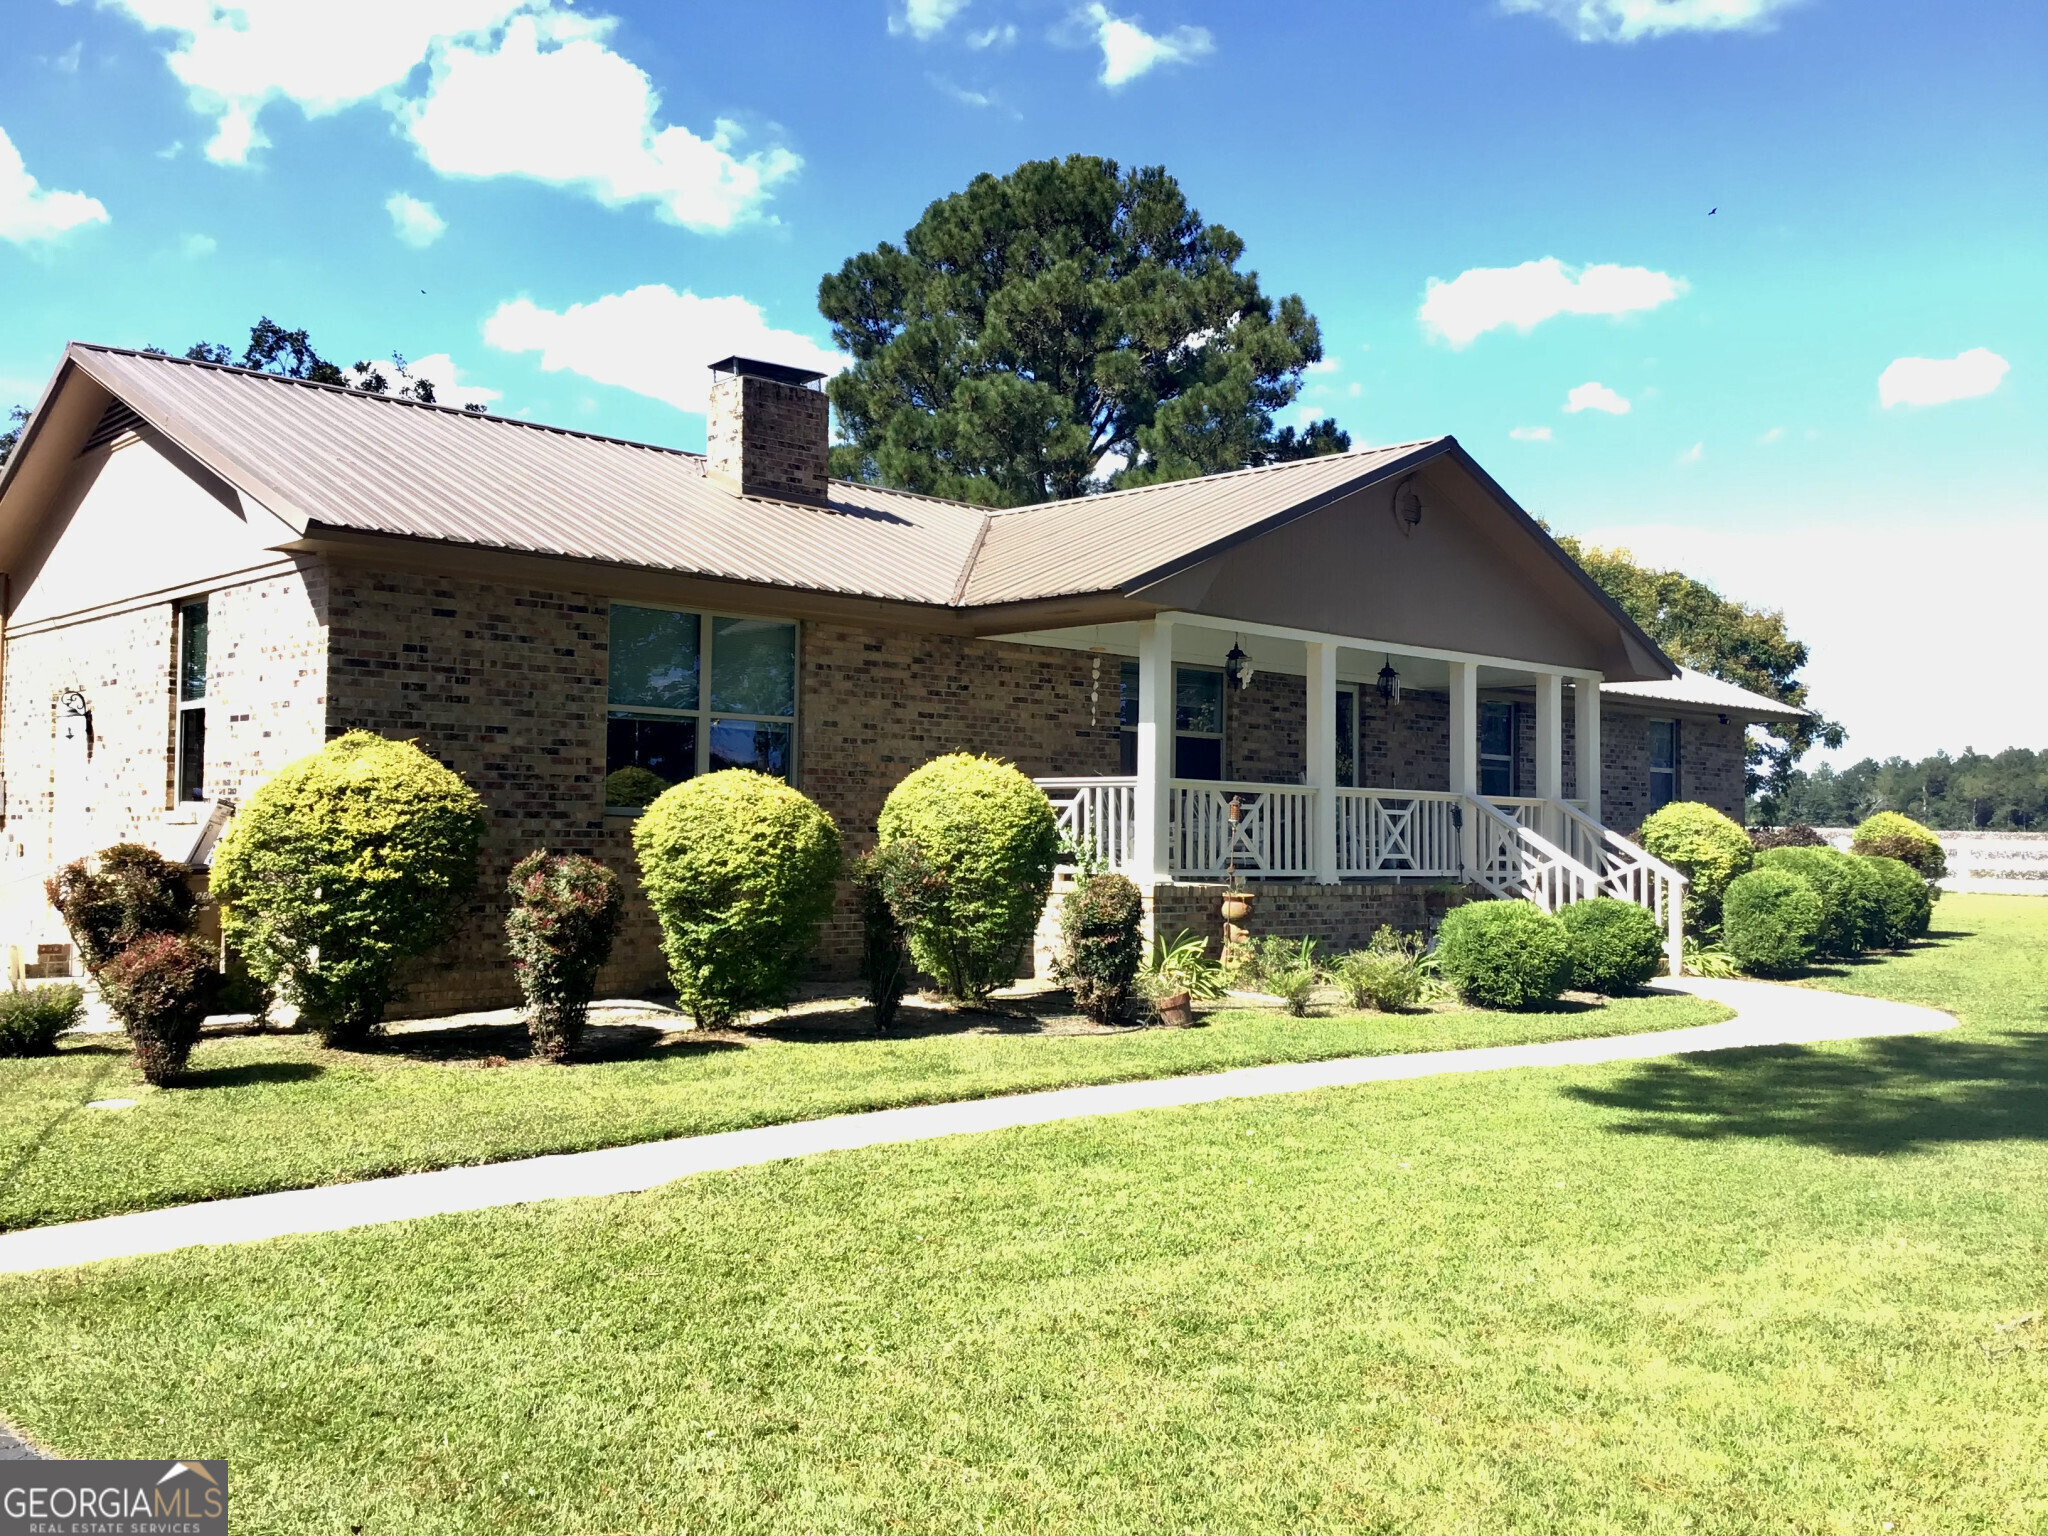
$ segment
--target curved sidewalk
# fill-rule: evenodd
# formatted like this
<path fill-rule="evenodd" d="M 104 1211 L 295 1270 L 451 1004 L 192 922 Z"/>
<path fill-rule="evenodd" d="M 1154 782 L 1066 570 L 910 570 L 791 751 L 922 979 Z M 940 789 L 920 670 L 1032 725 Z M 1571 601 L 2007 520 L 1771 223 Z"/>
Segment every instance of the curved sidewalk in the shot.
<path fill-rule="evenodd" d="M 1736 1018 L 1717 1024 L 1651 1033 L 1536 1044 L 1270 1065 L 1201 1075 L 1089 1086 L 837 1116 L 824 1119 L 222 1200 L 0 1234 L 0 1274 L 20 1273 L 196 1246 L 254 1241 L 551 1199 L 637 1192 L 695 1174 L 808 1155 L 1127 1112 L 1430 1076 L 1529 1067 L 1583 1066 L 1736 1048 L 1927 1032 L 1955 1027 L 1952 1015 L 1905 1004 L 1765 983 L 1687 978 L 1653 985 L 1688 992 L 1738 1010 Z"/>

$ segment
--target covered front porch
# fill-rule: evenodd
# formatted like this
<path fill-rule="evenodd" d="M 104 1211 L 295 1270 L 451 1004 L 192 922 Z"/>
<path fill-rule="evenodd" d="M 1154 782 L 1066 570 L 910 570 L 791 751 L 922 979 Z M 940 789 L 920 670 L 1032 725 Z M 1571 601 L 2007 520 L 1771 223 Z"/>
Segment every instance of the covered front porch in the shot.
<path fill-rule="evenodd" d="M 1528 899 L 1549 910 L 1599 894 L 1642 904 L 1665 921 L 1673 973 L 1679 961 L 1681 876 L 1600 824 L 1600 675 L 1529 662 L 1182 612 L 1164 612 L 1142 620 L 1005 635 L 1019 642 L 1092 651 L 1116 660 L 1125 773 L 1039 779 L 1077 856 L 1146 885 L 1247 879 L 1335 886 L 1367 881 L 1476 884 L 1498 896 Z"/>

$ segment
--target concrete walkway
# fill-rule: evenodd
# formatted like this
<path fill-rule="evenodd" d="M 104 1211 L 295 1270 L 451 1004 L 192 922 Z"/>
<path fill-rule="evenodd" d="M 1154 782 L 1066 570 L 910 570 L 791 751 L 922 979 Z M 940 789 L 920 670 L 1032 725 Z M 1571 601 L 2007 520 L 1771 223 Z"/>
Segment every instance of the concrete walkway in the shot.
<path fill-rule="evenodd" d="M 1656 983 L 1733 1007 L 1738 1017 L 1718 1024 L 1643 1034 L 1538 1044 L 1269 1065 L 1194 1076 L 1090 1086 L 857 1114 L 570 1154 L 547 1156 L 210 1202 L 0 1234 L 0 1273 L 19 1273 L 198 1246 L 254 1241 L 551 1199 L 642 1191 L 690 1175 L 808 1155 L 1127 1112 L 1430 1076 L 1529 1067 L 1583 1066 L 1734 1048 L 1925 1032 L 1954 1027 L 1954 1017 L 1931 1009 L 1773 984 L 1689 979 Z"/>

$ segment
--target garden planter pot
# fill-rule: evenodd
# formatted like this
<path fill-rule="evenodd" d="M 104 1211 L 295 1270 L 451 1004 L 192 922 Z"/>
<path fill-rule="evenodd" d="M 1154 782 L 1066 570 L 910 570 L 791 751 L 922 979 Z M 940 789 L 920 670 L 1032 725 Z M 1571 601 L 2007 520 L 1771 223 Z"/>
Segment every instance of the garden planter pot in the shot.
<path fill-rule="evenodd" d="M 1242 925 L 1252 912 L 1255 897 L 1251 893 L 1241 892 L 1231 892 L 1225 894 L 1222 900 L 1221 913 L 1224 922 L 1234 925 Z"/>
<path fill-rule="evenodd" d="M 1194 1021 L 1190 994 L 1184 991 L 1157 999 L 1155 1006 L 1161 1024 L 1168 1027 L 1188 1027 Z"/>

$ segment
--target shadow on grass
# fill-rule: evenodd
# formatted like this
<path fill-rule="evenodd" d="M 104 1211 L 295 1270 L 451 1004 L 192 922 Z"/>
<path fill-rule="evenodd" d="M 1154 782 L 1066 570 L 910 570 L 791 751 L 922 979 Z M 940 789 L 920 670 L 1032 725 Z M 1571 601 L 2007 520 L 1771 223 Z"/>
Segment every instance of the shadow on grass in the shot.
<path fill-rule="evenodd" d="M 1852 1048 L 1781 1046 L 1722 1052 L 1706 1057 L 1645 1063 L 1613 1088 L 1569 1088 L 1565 1096 L 1627 1116 L 1608 1127 L 1616 1133 L 1711 1141 L 1732 1138 L 1782 1139 L 1850 1155 L 1892 1155 L 1935 1144 L 2023 1139 L 2048 1140 L 2048 1037 L 2014 1032 L 1992 1042 L 1953 1041 L 1940 1036 L 1900 1036 L 1861 1042 Z"/>
<path fill-rule="evenodd" d="M 282 1084 L 308 1081 L 322 1076 L 325 1068 L 316 1062 L 273 1061 L 245 1063 L 233 1066 L 186 1070 L 170 1085 L 177 1090 L 212 1089 Z"/>

